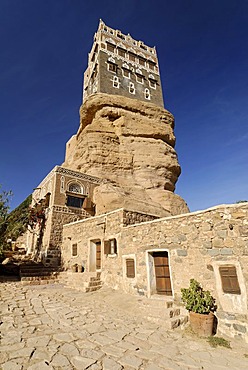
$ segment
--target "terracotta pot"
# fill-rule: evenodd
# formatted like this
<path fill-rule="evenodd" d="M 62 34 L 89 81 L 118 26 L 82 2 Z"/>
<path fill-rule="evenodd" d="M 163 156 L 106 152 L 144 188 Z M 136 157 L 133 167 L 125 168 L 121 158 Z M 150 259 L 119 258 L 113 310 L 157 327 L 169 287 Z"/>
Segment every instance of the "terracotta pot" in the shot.
<path fill-rule="evenodd" d="M 190 317 L 190 324 L 193 331 L 197 334 L 201 336 L 211 336 L 213 333 L 214 317 L 215 317 L 213 313 L 211 312 L 208 314 L 201 314 L 190 311 L 189 313 Z"/>

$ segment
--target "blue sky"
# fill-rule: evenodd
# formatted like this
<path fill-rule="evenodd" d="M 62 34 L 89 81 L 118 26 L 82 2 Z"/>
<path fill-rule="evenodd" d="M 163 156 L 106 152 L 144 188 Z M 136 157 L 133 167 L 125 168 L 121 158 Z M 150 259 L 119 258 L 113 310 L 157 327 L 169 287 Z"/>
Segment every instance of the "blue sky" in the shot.
<path fill-rule="evenodd" d="M 100 17 L 109 26 L 130 34 L 136 39 L 143 40 L 147 45 L 156 46 L 159 59 L 165 106 L 175 117 L 176 123 L 175 132 L 177 139 L 176 147 L 182 172 L 177 184 L 176 192 L 184 198 L 192 211 L 207 208 L 218 204 L 231 203 L 248 198 L 248 67 L 248 0 L 218 0 L 117 0 L 94 1 L 78 0 L 0 0 L 0 95 L 1 144 L 0 149 L 0 182 L 5 190 L 12 189 L 14 194 L 11 204 L 13 209 L 25 199 L 54 166 L 63 162 L 66 141 L 76 132 L 79 124 L 79 110 L 82 94 L 82 77 L 87 64 L 87 57 Z"/>

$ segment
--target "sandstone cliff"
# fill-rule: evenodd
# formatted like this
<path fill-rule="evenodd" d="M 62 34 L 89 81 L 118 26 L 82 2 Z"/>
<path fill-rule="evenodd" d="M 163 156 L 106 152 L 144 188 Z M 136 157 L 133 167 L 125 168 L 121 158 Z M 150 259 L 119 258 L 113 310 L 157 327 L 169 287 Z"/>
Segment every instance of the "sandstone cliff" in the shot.
<path fill-rule="evenodd" d="M 95 189 L 94 200 L 98 214 L 122 207 L 131 208 L 138 211 L 155 214 L 159 216 L 173 215 L 188 212 L 188 208 L 184 200 L 174 193 L 176 182 L 180 173 L 180 168 L 174 148 L 175 138 L 173 131 L 174 119 L 170 112 L 153 104 L 123 97 L 104 94 L 96 94 L 89 97 L 80 108 L 80 126 L 78 131 L 67 144 L 66 155 L 64 166 L 82 172 L 99 177 L 105 180 L 100 186 Z"/>

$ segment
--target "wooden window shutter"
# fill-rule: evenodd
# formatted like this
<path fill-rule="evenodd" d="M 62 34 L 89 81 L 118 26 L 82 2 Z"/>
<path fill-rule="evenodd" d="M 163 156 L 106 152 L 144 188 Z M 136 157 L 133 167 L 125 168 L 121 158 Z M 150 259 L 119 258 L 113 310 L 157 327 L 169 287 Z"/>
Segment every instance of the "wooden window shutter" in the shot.
<path fill-rule="evenodd" d="M 72 247 L 72 256 L 77 256 L 77 244 L 73 244 Z"/>
<path fill-rule="evenodd" d="M 111 241 L 109 240 L 105 240 L 104 243 L 104 254 L 109 255 L 107 254 L 111 254 Z"/>
<path fill-rule="evenodd" d="M 222 288 L 224 293 L 237 294 L 241 294 L 241 292 L 239 284 L 235 266 L 226 266 L 228 265 L 219 267 L 219 270 L 221 278 L 222 284 Z"/>
<path fill-rule="evenodd" d="M 135 264 L 134 259 L 126 259 L 126 276 L 129 278 L 134 278 L 135 276 Z"/>

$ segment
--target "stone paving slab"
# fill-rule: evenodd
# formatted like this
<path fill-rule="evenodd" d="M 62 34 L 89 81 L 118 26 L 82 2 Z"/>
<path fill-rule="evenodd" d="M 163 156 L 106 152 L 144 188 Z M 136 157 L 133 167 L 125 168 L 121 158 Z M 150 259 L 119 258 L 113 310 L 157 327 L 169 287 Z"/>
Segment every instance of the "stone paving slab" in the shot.
<path fill-rule="evenodd" d="M 29 286 L 23 285 L 19 282 L 0 282 L 1 307 L 0 318 L 1 343 L 0 348 L 0 370 L 72 370 L 76 369 L 105 370 L 157 370 L 161 369 L 172 370 L 236 370 L 248 369 L 248 345 L 238 340 L 231 340 L 231 349 L 219 347 L 212 349 L 205 339 L 198 338 L 187 332 L 180 329 L 170 330 L 165 325 L 152 322 L 140 310 L 140 298 L 109 289 L 105 287 L 96 292 L 85 293 L 64 287 L 60 284 L 36 286 Z"/>

